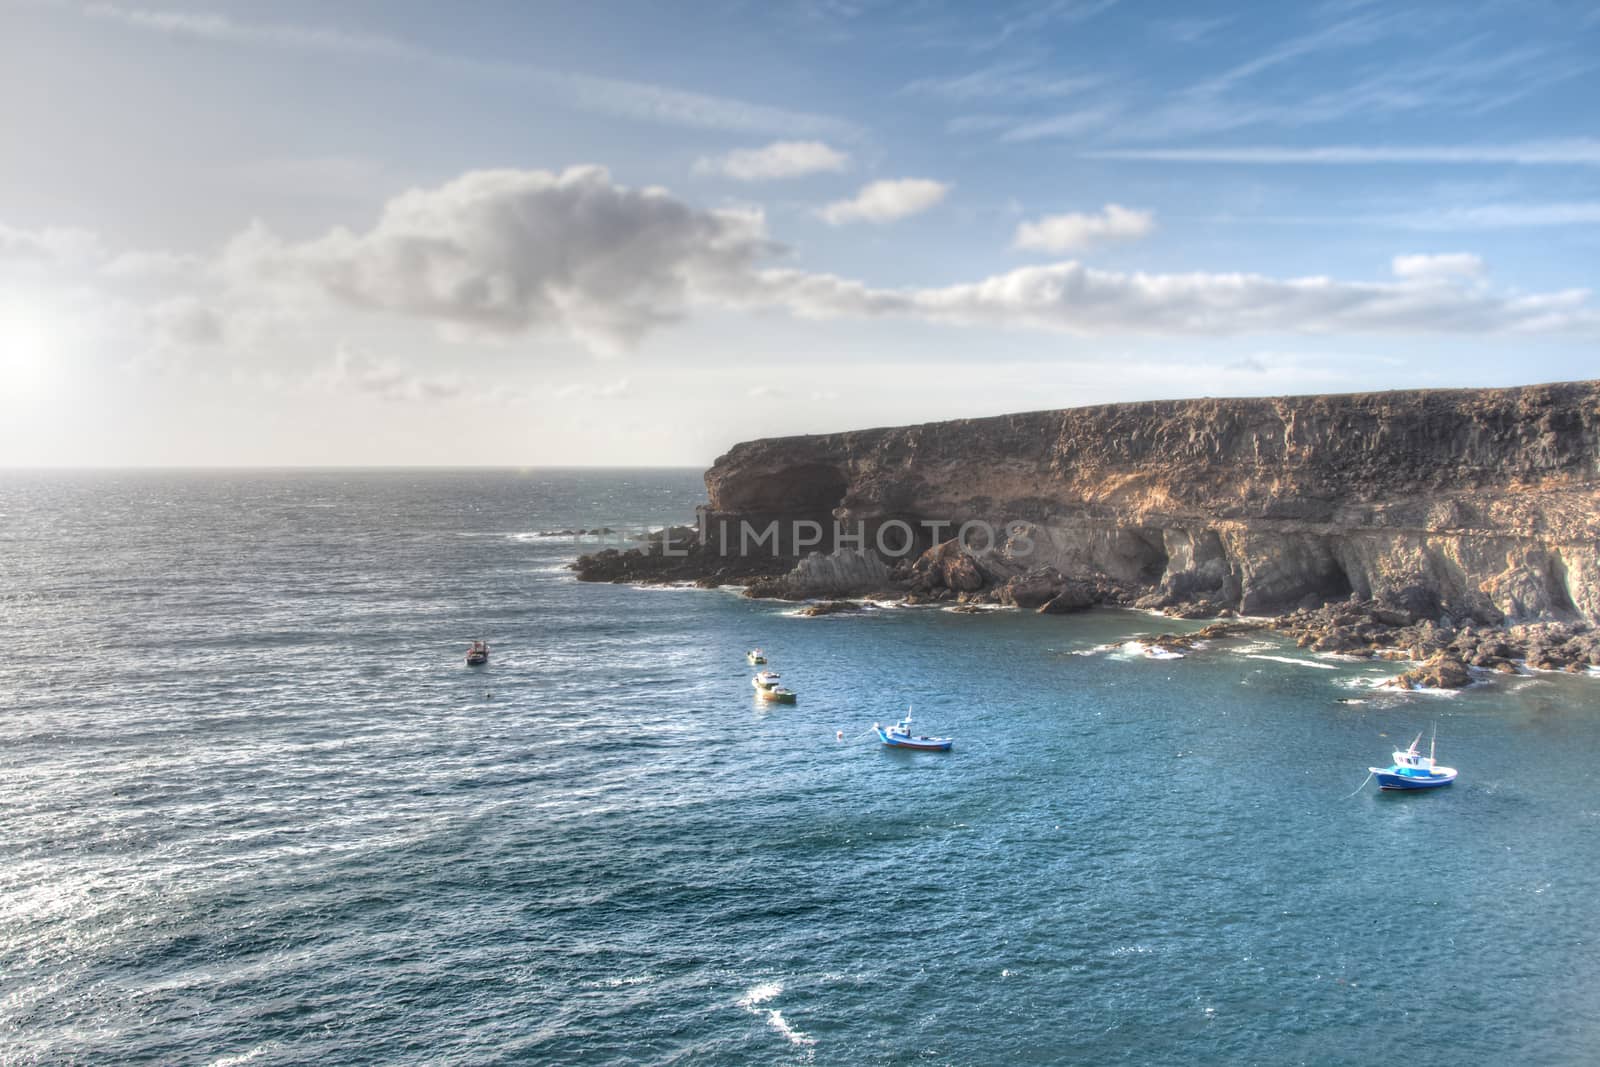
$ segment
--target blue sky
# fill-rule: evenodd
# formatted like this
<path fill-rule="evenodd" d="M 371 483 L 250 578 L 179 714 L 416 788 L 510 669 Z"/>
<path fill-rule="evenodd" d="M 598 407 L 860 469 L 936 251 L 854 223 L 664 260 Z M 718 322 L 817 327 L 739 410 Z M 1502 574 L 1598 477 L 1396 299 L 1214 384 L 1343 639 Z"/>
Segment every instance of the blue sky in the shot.
<path fill-rule="evenodd" d="M 913 3 L 495 4 L 153 4 L 16 1 L 0 9 L 0 119 L 10 146 L 0 176 L 0 463 L 704 463 L 739 438 L 1154 397 L 1500 384 L 1596 376 L 1600 154 L 1600 6 L 1590 3 L 1162 5 L 1094 0 L 1006 5 Z"/>

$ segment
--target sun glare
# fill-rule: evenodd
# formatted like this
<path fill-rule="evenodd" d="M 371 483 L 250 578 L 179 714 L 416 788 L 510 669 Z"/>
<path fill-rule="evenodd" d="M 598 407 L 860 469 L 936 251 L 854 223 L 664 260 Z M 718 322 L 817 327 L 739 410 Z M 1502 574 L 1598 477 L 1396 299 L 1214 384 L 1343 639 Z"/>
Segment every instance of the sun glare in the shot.
<path fill-rule="evenodd" d="M 49 364 L 52 332 L 42 315 L 18 302 L 9 301 L 0 305 L 0 387 L 11 389 L 38 383 L 46 376 Z"/>

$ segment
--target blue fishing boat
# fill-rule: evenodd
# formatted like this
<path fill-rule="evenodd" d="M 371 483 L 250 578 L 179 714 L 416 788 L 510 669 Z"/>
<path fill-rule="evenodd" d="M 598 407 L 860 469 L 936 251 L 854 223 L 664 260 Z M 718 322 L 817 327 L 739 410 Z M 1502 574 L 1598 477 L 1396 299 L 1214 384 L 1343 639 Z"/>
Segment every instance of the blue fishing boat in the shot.
<path fill-rule="evenodd" d="M 949 751 L 953 744 L 953 737 L 937 737 L 913 735 L 911 731 L 912 717 L 908 708 L 908 714 L 895 725 L 885 728 L 875 722 L 873 728 L 882 743 L 887 747 L 926 751 Z"/>
<path fill-rule="evenodd" d="M 1456 768 L 1436 766 L 1434 756 L 1434 740 L 1430 740 L 1430 750 L 1428 756 L 1421 756 L 1419 749 L 1420 732 L 1407 750 L 1393 752 L 1393 765 L 1388 768 L 1368 768 L 1383 790 L 1408 790 L 1427 789 L 1450 785 L 1458 777 Z"/>

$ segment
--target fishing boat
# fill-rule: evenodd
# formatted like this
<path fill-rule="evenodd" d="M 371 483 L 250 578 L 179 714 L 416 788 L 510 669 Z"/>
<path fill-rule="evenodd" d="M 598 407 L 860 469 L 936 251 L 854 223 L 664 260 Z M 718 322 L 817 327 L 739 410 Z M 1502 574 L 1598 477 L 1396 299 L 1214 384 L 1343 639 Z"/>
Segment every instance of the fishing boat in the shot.
<path fill-rule="evenodd" d="M 1411 790 L 1435 788 L 1450 785 L 1458 776 L 1455 768 L 1437 766 L 1434 757 L 1434 744 L 1436 737 L 1430 741 L 1430 750 L 1428 756 L 1422 756 L 1419 750 L 1420 732 L 1407 750 L 1393 752 L 1393 765 L 1388 768 L 1368 768 L 1383 790 Z"/>
<path fill-rule="evenodd" d="M 927 751 L 949 751 L 953 744 L 953 737 L 937 737 L 913 735 L 911 730 L 912 716 L 909 708 L 908 713 L 896 724 L 887 728 L 874 723 L 873 728 L 882 743 L 887 747 Z"/>
<path fill-rule="evenodd" d="M 779 673 L 768 670 L 760 672 L 752 678 L 752 685 L 759 690 L 771 689 L 777 686 L 780 677 Z"/>
<path fill-rule="evenodd" d="M 769 702 L 787 704 L 797 704 L 797 693 L 784 687 L 775 685 L 771 687 L 759 688 L 758 693 L 761 699 Z"/>
<path fill-rule="evenodd" d="M 767 660 L 762 650 L 758 648 L 747 651 L 747 662 L 751 665 L 765 665 Z"/>
<path fill-rule="evenodd" d="M 489 657 L 489 646 L 485 641 L 473 641 L 466 654 L 465 661 L 468 666 L 477 666 L 487 664 Z"/>

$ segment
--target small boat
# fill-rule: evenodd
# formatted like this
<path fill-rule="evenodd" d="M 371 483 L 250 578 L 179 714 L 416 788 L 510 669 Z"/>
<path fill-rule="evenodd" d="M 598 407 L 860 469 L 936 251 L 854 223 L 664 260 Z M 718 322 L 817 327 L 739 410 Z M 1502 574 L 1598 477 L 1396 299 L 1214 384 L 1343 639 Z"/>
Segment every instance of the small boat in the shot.
<path fill-rule="evenodd" d="M 784 687 L 773 685 L 775 686 L 757 689 L 761 699 L 770 702 L 786 704 L 797 704 L 797 693 Z"/>
<path fill-rule="evenodd" d="M 764 690 L 776 687 L 780 676 L 777 672 L 769 671 L 761 671 L 752 678 L 752 685 L 759 690 Z"/>
<path fill-rule="evenodd" d="M 1421 736 L 1420 732 L 1407 750 L 1393 752 L 1393 765 L 1388 768 L 1369 767 L 1369 771 L 1377 780 L 1382 790 L 1411 790 L 1435 788 L 1450 785 L 1458 776 L 1455 768 L 1437 766 L 1434 757 L 1434 740 L 1430 741 L 1430 754 L 1425 757 L 1420 754 L 1418 747 Z"/>
<path fill-rule="evenodd" d="M 489 647 L 486 642 L 479 640 L 472 643 L 465 657 L 466 664 L 470 666 L 477 666 L 486 664 L 489 659 Z"/>
<path fill-rule="evenodd" d="M 762 650 L 758 648 L 748 651 L 746 656 L 747 662 L 751 665 L 765 665 L 767 660 Z"/>
<path fill-rule="evenodd" d="M 949 751 L 953 744 L 953 737 L 936 737 L 913 735 L 911 731 L 912 717 L 909 708 L 907 715 L 896 724 L 887 728 L 874 723 L 873 728 L 882 743 L 888 747 L 927 751 Z"/>

